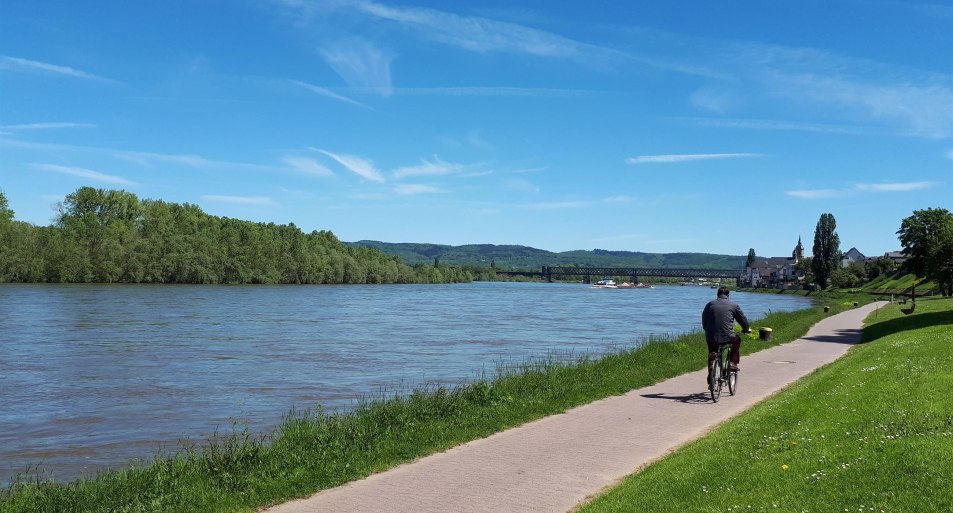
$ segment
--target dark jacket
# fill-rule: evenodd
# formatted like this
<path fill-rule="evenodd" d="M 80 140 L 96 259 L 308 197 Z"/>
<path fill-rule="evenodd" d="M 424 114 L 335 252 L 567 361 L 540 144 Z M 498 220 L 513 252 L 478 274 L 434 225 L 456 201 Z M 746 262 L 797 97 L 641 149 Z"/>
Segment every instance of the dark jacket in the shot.
<path fill-rule="evenodd" d="M 702 323 L 706 336 L 707 342 L 712 343 L 728 342 L 733 334 L 734 322 L 737 321 L 746 332 L 750 329 L 749 324 L 744 314 L 738 305 L 726 297 L 720 297 L 709 302 L 705 307 L 702 314 Z"/>

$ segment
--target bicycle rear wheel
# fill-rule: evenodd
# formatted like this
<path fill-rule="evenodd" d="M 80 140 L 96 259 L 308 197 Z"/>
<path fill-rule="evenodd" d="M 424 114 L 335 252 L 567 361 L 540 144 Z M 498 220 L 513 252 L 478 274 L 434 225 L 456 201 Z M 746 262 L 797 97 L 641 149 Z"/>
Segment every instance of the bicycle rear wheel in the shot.
<path fill-rule="evenodd" d="M 722 371 L 720 359 L 709 363 L 709 388 L 712 400 L 717 403 L 720 398 L 722 387 Z"/>

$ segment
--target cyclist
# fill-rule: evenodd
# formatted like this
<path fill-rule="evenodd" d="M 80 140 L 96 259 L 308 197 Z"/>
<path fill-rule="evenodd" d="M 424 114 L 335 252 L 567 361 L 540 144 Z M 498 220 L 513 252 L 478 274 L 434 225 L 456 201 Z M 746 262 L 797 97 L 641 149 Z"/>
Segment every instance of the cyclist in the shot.
<path fill-rule="evenodd" d="M 734 331 L 734 321 L 739 322 L 745 334 L 750 333 L 750 327 L 747 319 L 738 304 L 728 299 L 729 291 L 727 287 L 720 287 L 717 291 L 717 298 L 707 303 L 702 312 L 702 324 L 705 332 L 709 353 L 709 364 L 716 359 L 719 344 L 730 342 L 731 346 L 729 357 L 729 370 L 738 371 L 738 364 L 740 360 L 740 352 L 741 338 Z"/>

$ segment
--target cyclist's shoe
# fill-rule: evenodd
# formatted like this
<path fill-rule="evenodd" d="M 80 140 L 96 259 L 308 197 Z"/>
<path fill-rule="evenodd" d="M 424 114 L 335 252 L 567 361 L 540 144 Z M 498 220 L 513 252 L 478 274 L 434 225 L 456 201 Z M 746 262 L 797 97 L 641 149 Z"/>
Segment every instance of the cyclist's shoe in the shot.
<path fill-rule="evenodd" d="M 728 369 L 731 372 L 739 372 L 740 370 L 737 365 L 733 364 L 729 364 Z"/>

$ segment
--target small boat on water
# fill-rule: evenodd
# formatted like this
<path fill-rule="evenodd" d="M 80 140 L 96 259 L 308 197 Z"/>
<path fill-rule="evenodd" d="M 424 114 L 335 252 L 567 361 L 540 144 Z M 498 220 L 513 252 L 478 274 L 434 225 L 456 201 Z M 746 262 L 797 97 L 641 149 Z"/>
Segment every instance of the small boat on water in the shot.
<path fill-rule="evenodd" d="M 603 279 L 598 281 L 592 285 L 592 288 L 603 288 L 620 289 L 653 288 L 653 286 L 641 283 L 631 283 L 625 282 L 618 284 L 609 277 L 604 277 Z"/>
<path fill-rule="evenodd" d="M 617 284 L 609 277 L 604 277 L 603 279 L 598 281 L 592 285 L 592 288 L 619 288 Z"/>
<path fill-rule="evenodd" d="M 623 283 L 619 284 L 618 283 L 617 288 L 621 288 L 625 289 L 632 288 L 654 288 L 653 286 L 649 285 L 639 282 L 640 283 L 631 284 L 627 282 Z"/>

